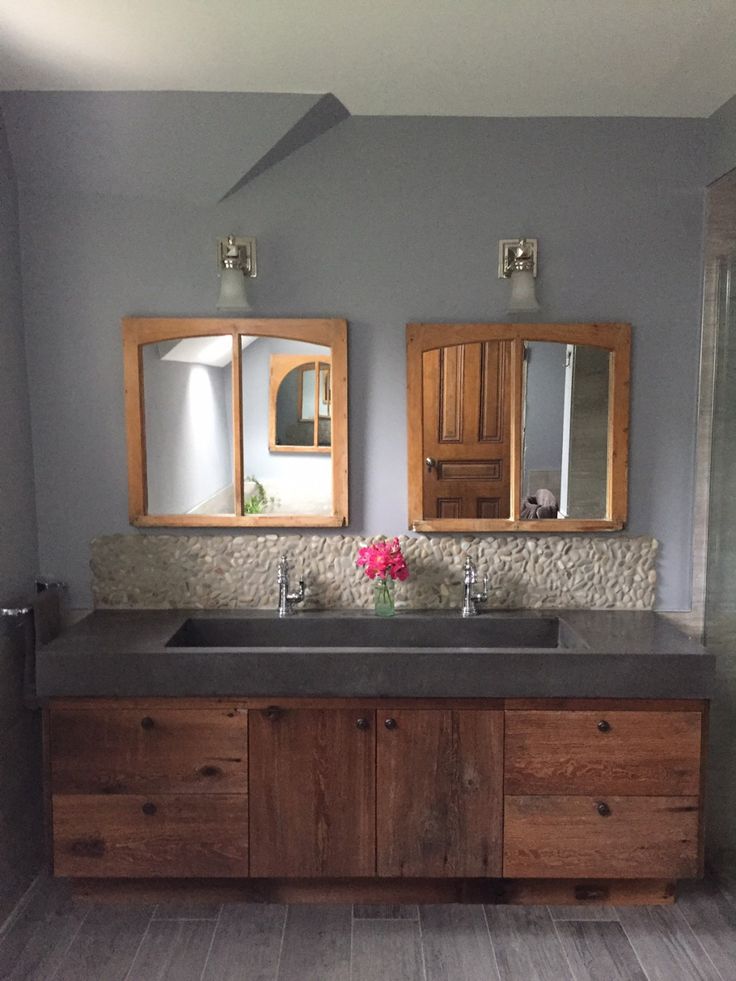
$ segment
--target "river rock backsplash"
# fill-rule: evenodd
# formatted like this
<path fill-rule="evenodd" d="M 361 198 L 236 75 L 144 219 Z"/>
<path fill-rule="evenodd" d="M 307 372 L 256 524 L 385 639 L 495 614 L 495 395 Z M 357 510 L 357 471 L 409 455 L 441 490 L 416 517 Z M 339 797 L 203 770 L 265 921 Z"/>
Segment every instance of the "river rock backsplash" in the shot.
<path fill-rule="evenodd" d="M 287 552 L 292 567 L 292 584 L 303 574 L 307 584 L 307 599 L 301 608 L 313 609 L 371 607 L 372 601 L 371 581 L 354 565 L 358 547 L 371 539 L 340 535 L 190 535 L 131 534 L 99 537 L 90 543 L 94 601 L 96 608 L 275 608 L 277 604 L 276 568 L 280 554 Z M 396 587 L 397 608 L 459 608 L 462 600 L 462 565 L 469 554 L 481 574 L 489 575 L 489 608 L 572 608 L 650 610 L 655 601 L 657 540 L 646 537 L 616 537 L 511 535 L 500 537 L 400 537 L 401 544 L 410 570 L 410 578 Z"/>

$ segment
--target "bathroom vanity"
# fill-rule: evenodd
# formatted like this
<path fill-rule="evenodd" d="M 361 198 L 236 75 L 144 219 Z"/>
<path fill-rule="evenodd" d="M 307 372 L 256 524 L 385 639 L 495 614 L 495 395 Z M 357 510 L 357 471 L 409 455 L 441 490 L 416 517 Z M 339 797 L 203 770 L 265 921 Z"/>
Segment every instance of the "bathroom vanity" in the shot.
<path fill-rule="evenodd" d="M 37 652 L 36 689 L 45 703 L 50 821 L 55 875 L 87 879 L 194 878 L 242 880 L 243 892 L 265 898 L 415 901 L 667 902 L 673 898 L 675 880 L 702 874 L 703 768 L 714 658 L 656 614 L 567 611 L 488 613 L 466 622 L 448 612 L 406 613 L 384 622 L 363 613 L 304 613 L 280 622 L 269 611 L 168 611 L 98 611 Z"/>

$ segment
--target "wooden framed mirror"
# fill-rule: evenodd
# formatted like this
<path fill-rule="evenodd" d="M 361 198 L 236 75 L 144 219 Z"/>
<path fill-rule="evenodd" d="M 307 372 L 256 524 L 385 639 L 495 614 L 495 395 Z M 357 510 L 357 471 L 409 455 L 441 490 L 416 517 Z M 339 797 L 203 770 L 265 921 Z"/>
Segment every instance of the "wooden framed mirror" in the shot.
<path fill-rule="evenodd" d="M 126 426 L 128 450 L 129 519 L 138 526 L 188 526 L 341 527 L 348 523 L 347 321 L 335 319 L 124 318 L 123 327 Z M 284 367 L 280 382 L 296 369 L 284 390 L 283 430 L 297 441 L 278 444 L 277 386 L 274 391 L 273 365 Z"/>
<path fill-rule="evenodd" d="M 631 328 L 626 324 L 443 324 L 417 323 L 407 325 L 409 526 L 412 530 L 469 532 L 516 531 L 532 532 L 611 531 L 623 528 L 627 514 L 629 402 Z"/>

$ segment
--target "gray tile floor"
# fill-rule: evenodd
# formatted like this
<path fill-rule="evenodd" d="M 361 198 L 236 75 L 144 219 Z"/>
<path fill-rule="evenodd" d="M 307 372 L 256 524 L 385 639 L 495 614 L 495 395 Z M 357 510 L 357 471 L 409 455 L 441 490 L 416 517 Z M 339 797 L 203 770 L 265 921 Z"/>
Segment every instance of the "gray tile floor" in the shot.
<path fill-rule="evenodd" d="M 472 906 L 296 906 L 194 903 L 183 898 L 157 905 L 138 903 L 111 904 L 72 898 L 67 884 L 50 880 L 39 881 L 16 918 L 0 936 L 0 979 L 36 981 L 265 981 L 734 981 L 736 977 L 736 889 L 732 881 L 724 879 L 686 885 L 676 906 L 640 908 L 600 908 Z"/>

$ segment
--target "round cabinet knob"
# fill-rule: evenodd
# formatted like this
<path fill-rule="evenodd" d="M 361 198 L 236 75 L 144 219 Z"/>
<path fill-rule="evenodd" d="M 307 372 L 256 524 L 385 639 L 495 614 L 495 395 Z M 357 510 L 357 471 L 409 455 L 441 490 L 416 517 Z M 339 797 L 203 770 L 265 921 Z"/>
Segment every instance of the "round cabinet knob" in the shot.
<path fill-rule="evenodd" d="M 384 723 L 386 729 L 392 730 L 397 728 L 397 724 L 396 720 L 392 718 L 387 718 Z"/>
<path fill-rule="evenodd" d="M 155 724 L 153 719 L 150 717 L 144 717 L 141 721 L 141 727 L 145 730 L 149 730 L 153 728 Z"/>
<path fill-rule="evenodd" d="M 611 725 L 606 719 L 598 721 L 597 726 L 598 730 L 603 733 L 609 732 L 611 729 Z"/>
<path fill-rule="evenodd" d="M 612 813 L 608 804 L 604 802 L 598 802 L 596 805 L 596 809 L 599 815 L 604 817 L 608 816 Z"/>
<path fill-rule="evenodd" d="M 274 705 L 266 707 L 265 714 L 269 720 L 274 721 L 279 719 L 283 713 L 282 709 L 278 706 L 272 706 Z"/>
<path fill-rule="evenodd" d="M 360 730 L 364 731 L 370 729 L 370 724 L 368 718 L 359 718 L 356 722 L 356 727 Z"/>
<path fill-rule="evenodd" d="M 143 813 L 149 816 L 156 814 L 157 808 L 155 804 L 151 802 L 147 802 L 142 805 L 142 809 Z"/>
<path fill-rule="evenodd" d="M 429 472 L 437 466 L 437 462 L 435 458 L 429 457 L 425 457 L 425 464 Z"/>
<path fill-rule="evenodd" d="M 220 771 L 217 767 L 210 765 L 204 765 L 200 770 L 201 775 L 205 777 L 213 777 L 218 775 Z"/>

